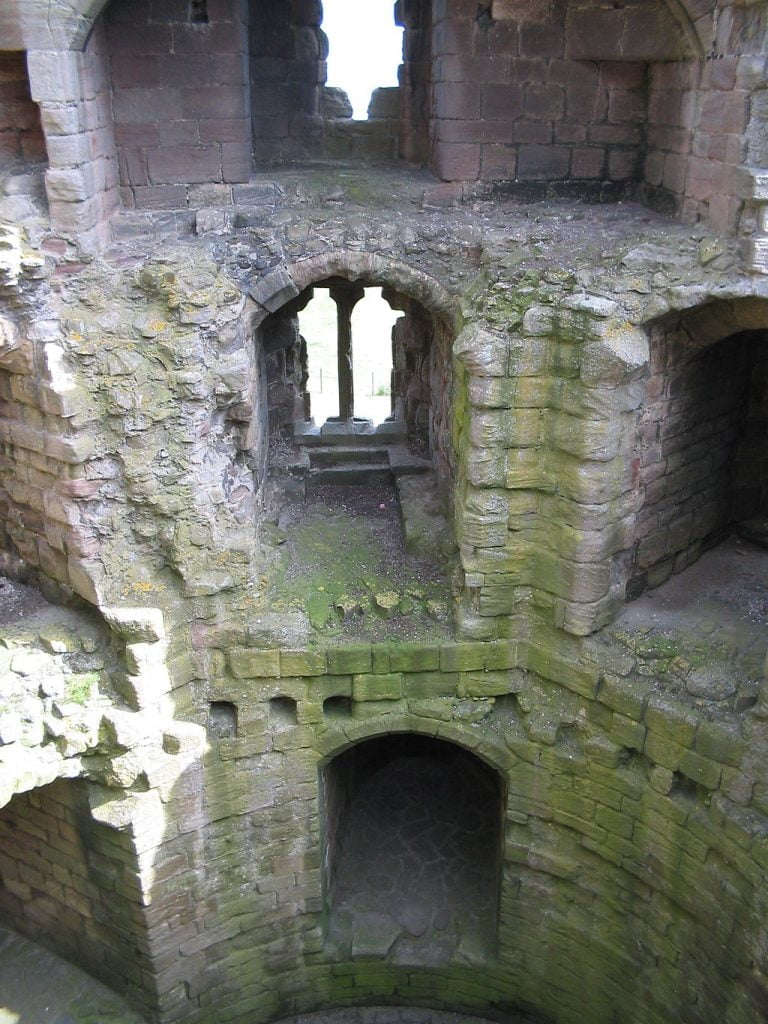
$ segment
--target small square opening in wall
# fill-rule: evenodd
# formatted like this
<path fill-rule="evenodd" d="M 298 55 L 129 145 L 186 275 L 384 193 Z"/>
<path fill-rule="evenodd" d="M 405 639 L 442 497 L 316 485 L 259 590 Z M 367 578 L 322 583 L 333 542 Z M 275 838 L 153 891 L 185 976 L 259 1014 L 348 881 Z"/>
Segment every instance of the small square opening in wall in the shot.
<path fill-rule="evenodd" d="M 236 706 L 231 702 L 212 702 L 209 706 L 207 732 L 209 739 L 218 739 L 235 738 L 237 734 L 238 715 Z"/>
<path fill-rule="evenodd" d="M 345 696 L 334 696 L 326 699 L 323 703 L 323 712 L 326 717 L 339 719 L 351 716 L 352 708 L 352 698 Z"/>
<path fill-rule="evenodd" d="M 190 6 L 189 19 L 192 24 L 209 24 L 208 7 L 207 0 L 190 0 Z"/>
<path fill-rule="evenodd" d="M 279 696 L 270 699 L 270 719 L 274 726 L 278 728 L 287 728 L 298 724 L 297 709 L 297 701 L 287 696 Z"/>

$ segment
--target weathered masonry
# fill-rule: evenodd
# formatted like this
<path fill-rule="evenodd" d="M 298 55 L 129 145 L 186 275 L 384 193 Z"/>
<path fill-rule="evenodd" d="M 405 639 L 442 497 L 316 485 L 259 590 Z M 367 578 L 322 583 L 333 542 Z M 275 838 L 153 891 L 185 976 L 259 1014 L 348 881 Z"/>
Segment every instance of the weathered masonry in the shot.
<path fill-rule="evenodd" d="M 768 130 L 768 3 L 744 0 L 398 0 L 393 13 L 405 32 L 399 87 L 375 92 L 368 121 L 353 121 L 342 98 L 325 88 L 326 39 L 318 0 L 6 0 L 0 7 L 0 749 L 0 922 L 84 968 L 155 1024 L 271 1021 L 327 1009 L 356 1008 L 367 1022 L 378 1006 L 536 1024 L 758 1024 L 768 1017 Z M 365 288 L 378 288 L 398 317 L 393 330 L 389 416 L 378 426 L 355 416 L 348 355 L 351 311 Z M 340 415 L 313 420 L 312 369 L 298 318 L 319 288 L 336 299 Z"/>

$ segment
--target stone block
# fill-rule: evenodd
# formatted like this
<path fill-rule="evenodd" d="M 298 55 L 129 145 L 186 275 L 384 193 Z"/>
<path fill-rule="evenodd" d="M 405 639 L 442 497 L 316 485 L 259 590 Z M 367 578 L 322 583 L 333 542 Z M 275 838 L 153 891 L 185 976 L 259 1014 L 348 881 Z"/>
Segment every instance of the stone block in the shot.
<path fill-rule="evenodd" d="M 352 696 L 355 701 L 398 701 L 403 697 L 404 693 L 403 675 L 399 673 L 391 673 L 385 675 L 363 674 L 354 674 L 352 678 Z"/>
<path fill-rule="evenodd" d="M 722 774 L 722 765 L 691 750 L 685 750 L 680 754 L 679 765 L 680 771 L 693 781 L 707 789 L 714 790 L 719 787 Z"/>
<path fill-rule="evenodd" d="M 487 698 L 505 695 L 515 691 L 516 682 L 508 671 L 484 671 L 474 672 L 459 672 L 457 688 L 457 695 L 462 698 L 470 697 L 477 698 Z"/>
<path fill-rule="evenodd" d="M 694 744 L 695 751 L 707 758 L 735 767 L 740 767 L 745 751 L 745 743 L 738 728 L 734 725 L 704 720 L 699 723 Z"/>
<path fill-rule="evenodd" d="M 299 295 L 299 291 L 288 271 L 284 267 L 280 267 L 259 278 L 251 280 L 249 291 L 253 299 L 269 311 L 274 312 L 291 299 Z"/>
<path fill-rule="evenodd" d="M 403 643 L 390 648 L 390 671 L 415 673 L 424 672 L 436 672 L 440 666 L 440 647 L 416 643 Z"/>
<path fill-rule="evenodd" d="M 618 60 L 623 57 L 622 41 L 624 29 L 624 11 L 620 9 L 609 9 L 581 8 L 571 5 L 568 10 L 566 25 L 566 56 L 575 60 L 605 61 Z"/>
<path fill-rule="evenodd" d="M 482 643 L 453 643 L 440 645 L 440 670 L 446 672 L 453 672 L 458 671 L 463 672 L 475 669 L 483 669 L 485 665 L 485 657 L 486 645 Z"/>
<path fill-rule="evenodd" d="M 565 94 L 562 87 L 555 84 L 531 84 L 526 87 L 524 101 L 524 112 L 527 117 L 536 120 L 557 120 L 563 117 L 565 110 Z"/>
<path fill-rule="evenodd" d="M 228 655 L 229 667 L 234 677 L 240 679 L 247 678 L 280 677 L 280 658 L 278 650 L 260 650 L 248 648 L 233 648 Z"/>
<path fill-rule="evenodd" d="M 644 719 L 649 731 L 663 738 L 671 740 L 683 746 L 692 747 L 700 717 L 692 709 L 681 703 L 670 698 L 652 694 L 646 707 Z"/>
<path fill-rule="evenodd" d="M 564 29 L 559 25 L 551 23 L 523 23 L 520 27 L 520 48 L 521 56 L 528 58 L 557 58 L 562 57 L 565 45 Z"/>
<path fill-rule="evenodd" d="M 221 155 L 221 146 L 195 147 L 188 146 L 171 149 L 159 149 L 148 153 L 148 169 L 151 183 L 156 184 L 198 183 L 220 181 L 222 177 Z"/>
<path fill-rule="evenodd" d="M 541 146 L 531 145 L 521 147 L 518 159 L 518 179 L 523 180 L 553 180 L 566 178 L 569 172 L 570 162 L 570 149 L 562 146 Z"/>
<path fill-rule="evenodd" d="M 312 650 L 291 650 L 281 649 L 280 654 L 280 675 L 285 676 L 303 677 L 308 676 L 320 676 L 326 673 L 327 667 L 325 652 Z"/>
<path fill-rule="evenodd" d="M 437 176 L 444 181 L 471 181 L 478 179 L 480 172 L 481 152 L 479 144 L 470 144 L 438 142 L 435 147 L 434 169 Z"/>
<path fill-rule="evenodd" d="M 406 672 L 403 676 L 403 691 L 406 698 L 410 701 L 456 696 L 458 687 L 459 677 L 458 673 L 420 671 L 411 673 Z"/>
<path fill-rule="evenodd" d="M 435 99 L 435 116 L 439 119 L 448 119 L 469 120 L 480 117 L 481 107 L 481 88 L 478 83 L 468 82 L 443 82 L 437 84 L 434 89 Z"/>
<path fill-rule="evenodd" d="M 372 657 L 370 645 L 357 645 L 329 649 L 326 654 L 327 662 L 327 672 L 331 675 L 356 674 L 366 674 L 371 672 Z"/>
<path fill-rule="evenodd" d="M 493 120 L 513 121 L 523 113 L 523 87 L 519 84 L 488 83 L 482 86 L 482 117 Z"/>

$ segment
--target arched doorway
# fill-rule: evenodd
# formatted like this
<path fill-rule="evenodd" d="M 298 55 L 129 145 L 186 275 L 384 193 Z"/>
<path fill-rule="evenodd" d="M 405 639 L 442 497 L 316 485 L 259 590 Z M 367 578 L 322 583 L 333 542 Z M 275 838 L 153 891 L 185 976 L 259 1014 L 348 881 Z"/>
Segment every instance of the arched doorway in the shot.
<path fill-rule="evenodd" d="M 374 738 L 355 745 L 329 762 L 321 772 L 324 837 L 324 882 L 327 918 L 326 949 L 337 958 L 377 957 L 401 964 L 436 965 L 452 962 L 478 962 L 494 953 L 499 899 L 504 787 L 500 776 L 480 759 L 457 745 L 430 737 L 406 733 Z"/>

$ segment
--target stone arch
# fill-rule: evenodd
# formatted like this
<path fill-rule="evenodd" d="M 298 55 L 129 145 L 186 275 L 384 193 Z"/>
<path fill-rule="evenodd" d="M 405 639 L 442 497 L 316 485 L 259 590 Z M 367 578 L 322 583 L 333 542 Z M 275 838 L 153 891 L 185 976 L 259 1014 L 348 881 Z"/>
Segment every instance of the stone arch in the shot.
<path fill-rule="evenodd" d="M 439 722 L 414 715 L 387 716 L 345 726 L 343 733 L 335 730 L 327 732 L 321 739 L 316 748 L 319 755 L 318 766 L 320 770 L 338 756 L 361 742 L 388 735 L 411 733 L 440 739 L 463 749 L 477 758 L 503 777 L 518 760 L 511 752 L 501 737 L 487 732 L 481 738 L 468 728 L 451 723 Z"/>
<path fill-rule="evenodd" d="M 276 269 L 258 279 L 251 287 L 251 295 L 255 301 L 255 306 L 251 308 L 251 323 L 255 327 L 270 313 L 275 311 L 318 281 L 337 276 L 350 281 L 365 280 L 391 288 L 420 302 L 428 311 L 445 319 L 454 328 L 459 314 L 455 300 L 435 278 L 400 261 L 379 254 L 342 249 L 300 260 Z"/>

